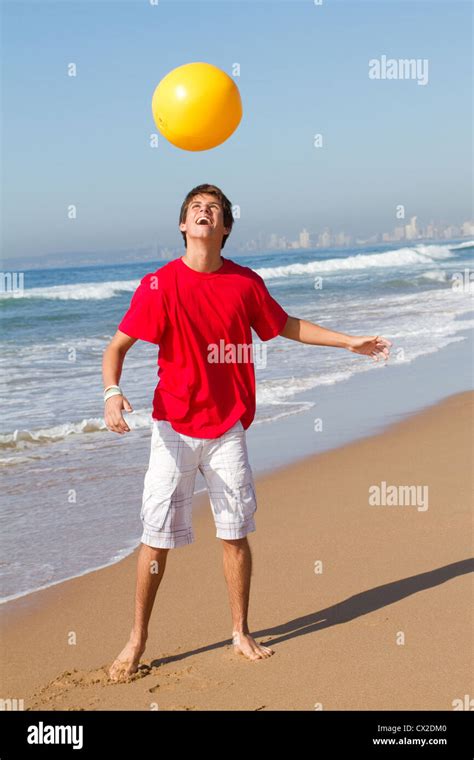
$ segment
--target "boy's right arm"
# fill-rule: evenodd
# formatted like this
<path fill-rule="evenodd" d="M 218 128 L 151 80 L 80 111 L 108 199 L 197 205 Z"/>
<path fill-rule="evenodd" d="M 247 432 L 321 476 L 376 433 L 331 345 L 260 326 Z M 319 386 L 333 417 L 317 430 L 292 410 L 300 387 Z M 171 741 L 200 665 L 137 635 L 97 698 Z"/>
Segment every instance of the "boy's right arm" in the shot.
<path fill-rule="evenodd" d="M 104 389 L 111 385 L 119 385 L 122 369 L 124 359 L 127 352 L 136 341 L 137 339 L 129 336 L 119 330 L 118 329 L 106 349 L 103 355 L 102 372 L 104 385 Z M 121 395 L 116 395 L 111 397 L 105 402 L 104 413 L 104 420 L 106 425 L 109 430 L 121 434 L 131 431 L 123 417 L 122 411 L 133 411 L 131 405 L 125 396 Z"/>

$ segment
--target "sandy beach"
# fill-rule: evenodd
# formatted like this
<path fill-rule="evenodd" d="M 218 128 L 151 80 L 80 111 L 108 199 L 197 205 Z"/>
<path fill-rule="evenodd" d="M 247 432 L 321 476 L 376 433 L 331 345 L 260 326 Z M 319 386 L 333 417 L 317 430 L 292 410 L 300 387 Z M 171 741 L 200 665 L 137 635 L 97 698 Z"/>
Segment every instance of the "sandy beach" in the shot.
<path fill-rule="evenodd" d="M 256 479 L 258 500 L 257 531 L 248 536 L 254 558 L 249 622 L 252 635 L 275 650 L 274 656 L 254 663 L 232 653 L 231 622 L 222 568 L 222 550 L 212 520 L 205 495 L 197 497 L 194 515 L 195 544 L 171 551 L 152 617 L 148 645 L 138 673 L 125 683 L 110 683 L 106 670 L 129 636 L 133 611 L 136 552 L 116 564 L 2 605 L 2 698 L 22 699 L 27 710 L 452 710 L 454 701 L 474 692 L 472 591 L 473 393 L 465 391 L 390 427 L 383 433 L 301 461 Z M 403 486 L 415 486 L 416 501 L 409 504 L 370 504 L 370 493 L 386 499 L 392 485 L 399 497 Z"/>

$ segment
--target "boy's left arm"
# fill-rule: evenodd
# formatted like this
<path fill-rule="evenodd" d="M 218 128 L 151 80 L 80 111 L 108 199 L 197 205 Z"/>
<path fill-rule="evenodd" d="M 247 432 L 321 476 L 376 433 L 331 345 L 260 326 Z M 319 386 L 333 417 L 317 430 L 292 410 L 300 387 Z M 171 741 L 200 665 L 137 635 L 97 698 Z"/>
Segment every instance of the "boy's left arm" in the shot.
<path fill-rule="evenodd" d="M 308 344 L 344 348 L 355 353 L 372 356 L 376 362 L 381 358 L 389 359 L 391 342 L 382 336 L 352 336 L 344 333 L 333 331 L 305 320 L 289 316 L 284 328 L 279 334 L 284 337 Z"/>

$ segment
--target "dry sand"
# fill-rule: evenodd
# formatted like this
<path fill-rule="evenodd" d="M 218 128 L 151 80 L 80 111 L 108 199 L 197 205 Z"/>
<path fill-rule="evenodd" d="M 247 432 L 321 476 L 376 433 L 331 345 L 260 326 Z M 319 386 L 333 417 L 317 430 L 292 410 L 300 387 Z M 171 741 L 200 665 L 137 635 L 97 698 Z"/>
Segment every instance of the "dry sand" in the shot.
<path fill-rule="evenodd" d="M 116 564 L 3 605 L 2 697 L 23 699 L 26 710 L 213 710 L 314 710 L 317 704 L 325 710 L 451 710 L 453 701 L 474 693 L 472 591 L 473 393 L 466 391 L 393 426 L 383 433 L 297 463 L 257 479 L 257 531 L 248 537 L 254 558 L 249 623 L 257 640 L 270 643 L 276 654 L 254 663 L 232 653 L 231 622 L 222 567 L 222 551 L 209 508 L 194 511 L 195 544 L 169 551 L 166 572 L 155 602 L 147 648 L 138 673 L 125 683 L 110 683 L 106 670 L 127 640 L 132 621 L 136 552 Z M 414 506 L 368 506 L 368 488 L 383 481 L 388 484 L 428 486 L 428 510 L 423 511 Z"/>

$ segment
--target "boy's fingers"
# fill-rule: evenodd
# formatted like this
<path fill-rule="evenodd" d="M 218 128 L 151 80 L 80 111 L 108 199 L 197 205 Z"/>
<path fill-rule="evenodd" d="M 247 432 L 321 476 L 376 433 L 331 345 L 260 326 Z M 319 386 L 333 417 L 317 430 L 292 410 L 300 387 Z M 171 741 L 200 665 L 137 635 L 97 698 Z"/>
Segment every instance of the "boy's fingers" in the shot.
<path fill-rule="evenodd" d="M 120 430 L 123 432 L 129 431 L 129 428 L 122 416 L 117 424 Z"/>
<path fill-rule="evenodd" d="M 123 417 L 119 416 L 111 420 L 110 418 L 106 420 L 106 424 L 107 428 L 113 432 L 121 433 L 130 431 L 130 429 L 123 418 Z"/>

